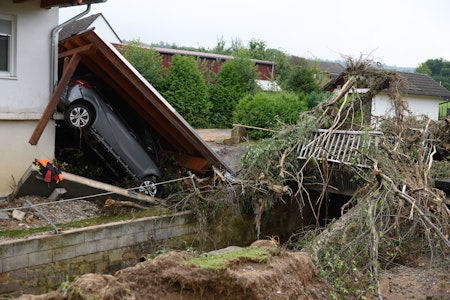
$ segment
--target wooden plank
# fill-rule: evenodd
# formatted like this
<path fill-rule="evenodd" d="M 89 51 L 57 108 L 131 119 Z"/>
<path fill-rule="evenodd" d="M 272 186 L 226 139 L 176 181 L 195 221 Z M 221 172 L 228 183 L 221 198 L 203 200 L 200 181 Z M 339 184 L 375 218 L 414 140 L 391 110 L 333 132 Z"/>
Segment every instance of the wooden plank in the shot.
<path fill-rule="evenodd" d="M 211 168 L 211 164 L 207 159 L 200 157 L 195 157 L 180 153 L 176 158 L 178 165 L 182 166 L 194 171 L 198 172 L 203 173 Z"/>
<path fill-rule="evenodd" d="M 59 53 L 58 56 L 60 58 L 68 57 L 78 53 L 79 54 L 81 54 L 86 55 L 91 53 L 94 52 L 92 44 L 88 44 L 79 47 L 62 52 Z"/>
<path fill-rule="evenodd" d="M 73 75 L 82 57 L 77 53 L 75 53 L 68 64 L 67 63 L 67 68 L 63 72 L 63 74 L 56 88 L 36 127 L 32 135 L 29 140 L 30 145 L 36 145 L 38 142 L 47 124 L 55 110 L 60 99 L 63 93 L 65 88 L 69 82 Z"/>

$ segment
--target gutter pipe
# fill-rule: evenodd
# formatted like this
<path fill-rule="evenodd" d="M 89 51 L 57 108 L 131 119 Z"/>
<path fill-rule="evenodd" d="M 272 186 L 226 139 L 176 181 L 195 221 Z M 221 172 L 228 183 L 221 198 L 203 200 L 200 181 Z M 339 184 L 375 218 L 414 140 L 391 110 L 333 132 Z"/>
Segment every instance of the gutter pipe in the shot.
<path fill-rule="evenodd" d="M 57 53 L 57 43 L 59 35 L 60 30 L 65 26 L 77 20 L 90 12 L 91 4 L 88 2 L 86 10 L 75 16 L 63 23 L 57 26 L 52 30 L 51 37 L 50 72 L 50 95 L 52 95 L 56 87 L 57 83 L 58 64 L 57 61 L 58 60 Z"/>

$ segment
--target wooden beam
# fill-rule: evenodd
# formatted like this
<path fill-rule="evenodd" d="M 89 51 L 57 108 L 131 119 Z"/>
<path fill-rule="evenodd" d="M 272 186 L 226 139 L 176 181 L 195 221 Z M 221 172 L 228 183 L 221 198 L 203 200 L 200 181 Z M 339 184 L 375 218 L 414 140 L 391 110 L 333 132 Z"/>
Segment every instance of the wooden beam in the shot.
<path fill-rule="evenodd" d="M 47 124 L 55 110 L 60 99 L 63 93 L 65 88 L 69 82 L 73 75 L 81 59 L 81 54 L 75 53 L 70 60 L 65 70 L 63 70 L 63 74 L 56 88 L 36 127 L 29 141 L 30 145 L 36 145 L 38 142 Z"/>
<path fill-rule="evenodd" d="M 92 44 L 88 44 L 83 46 L 82 46 L 59 53 L 58 56 L 60 58 L 71 56 L 72 56 L 77 53 L 80 54 L 86 55 L 91 53 L 92 51 L 93 53 L 93 46 Z"/>
<path fill-rule="evenodd" d="M 55 6 L 66 5 L 66 6 L 71 4 L 71 1 L 69 0 L 41 0 L 41 8 L 50 8 Z"/>
<path fill-rule="evenodd" d="M 175 157 L 179 166 L 185 167 L 189 169 L 197 172 L 204 173 L 209 170 L 210 170 L 211 166 L 211 164 L 206 158 L 200 157 L 196 157 L 181 153 L 180 153 Z"/>

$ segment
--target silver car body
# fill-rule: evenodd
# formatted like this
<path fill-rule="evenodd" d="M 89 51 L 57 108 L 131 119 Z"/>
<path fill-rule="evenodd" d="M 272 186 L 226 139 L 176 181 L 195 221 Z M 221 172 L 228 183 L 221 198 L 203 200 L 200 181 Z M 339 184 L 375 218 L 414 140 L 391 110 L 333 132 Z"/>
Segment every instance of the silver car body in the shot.
<path fill-rule="evenodd" d="M 98 91 L 85 81 L 81 80 L 74 80 L 68 86 L 60 100 L 59 107 L 63 111 L 73 104 L 79 103 L 90 104 L 95 111 L 94 115 L 94 120 L 87 129 L 90 133 L 116 160 L 134 179 L 139 180 L 151 176 L 155 176 L 161 179 L 161 173 L 155 161 L 156 157 L 155 149 L 147 149 L 153 151 L 153 159 L 150 154 L 137 139 L 135 133 L 128 127 L 119 114 L 115 112 L 110 104 L 102 97 Z"/>

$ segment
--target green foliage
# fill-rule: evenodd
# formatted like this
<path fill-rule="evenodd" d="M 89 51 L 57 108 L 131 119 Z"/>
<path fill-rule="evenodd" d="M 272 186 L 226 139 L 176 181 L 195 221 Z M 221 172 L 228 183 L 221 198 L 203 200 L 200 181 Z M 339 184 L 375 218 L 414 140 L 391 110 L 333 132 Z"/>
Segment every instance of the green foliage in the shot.
<path fill-rule="evenodd" d="M 206 60 L 202 59 L 197 59 L 199 72 L 200 72 L 203 77 L 205 83 L 207 87 L 212 86 L 210 85 L 216 84 L 215 83 L 217 79 L 217 75 L 213 70 L 213 66 L 212 68 L 211 64 L 216 64 L 216 65 L 220 64 L 220 60 L 217 60 L 213 62 L 212 63 Z"/>
<path fill-rule="evenodd" d="M 424 74 L 431 76 L 432 74 L 432 72 L 430 68 L 424 63 L 420 63 L 418 67 L 415 69 L 415 73 Z"/>
<path fill-rule="evenodd" d="M 268 50 L 270 53 L 269 60 L 274 61 L 276 64 L 275 75 L 275 79 L 279 85 L 280 85 L 283 90 L 287 90 L 287 80 L 290 76 L 293 67 L 289 61 L 289 57 L 283 52 L 278 50 L 270 49 L 272 50 Z"/>
<path fill-rule="evenodd" d="M 298 93 L 303 92 L 307 94 L 319 90 L 319 86 L 318 86 L 314 77 L 315 71 L 306 64 L 297 65 L 293 66 L 291 71 L 287 79 L 286 86 L 287 90 L 292 91 Z"/>
<path fill-rule="evenodd" d="M 157 89 L 159 89 L 163 79 L 163 74 L 164 70 L 162 64 L 162 58 L 160 54 L 155 50 L 151 48 L 146 47 L 140 40 L 133 40 L 123 45 L 118 49 L 121 53 L 134 67 L 147 81 Z"/>
<path fill-rule="evenodd" d="M 432 77 L 435 81 L 439 82 L 443 86 L 448 89 L 450 89 L 450 61 L 445 60 L 442 58 L 437 59 L 429 59 L 425 62 L 420 64 L 416 69 L 415 72 L 418 73 L 426 74 Z"/>
<path fill-rule="evenodd" d="M 244 259 L 248 261 L 254 261 L 260 263 L 266 263 L 270 260 L 271 255 L 270 251 L 264 247 L 249 247 L 240 249 L 224 253 L 225 254 L 204 255 L 182 262 L 187 265 L 194 266 L 200 268 L 205 268 L 209 269 L 218 270 L 226 269 L 231 262 L 241 259 Z"/>
<path fill-rule="evenodd" d="M 270 138 L 262 140 L 255 144 L 248 147 L 242 158 L 242 172 L 241 176 L 244 178 L 253 178 L 260 175 L 261 173 L 265 174 L 265 178 L 278 182 L 283 183 L 291 178 L 285 177 L 280 177 L 280 170 L 279 166 L 281 157 L 286 150 L 292 150 L 299 143 L 305 142 L 310 136 L 313 129 L 316 129 L 315 118 L 308 115 L 303 115 L 296 126 L 286 126 L 281 129 L 278 134 L 274 135 Z M 292 151 L 285 159 L 285 165 L 284 167 L 286 171 L 295 174 L 299 165 L 297 158 L 296 151 Z"/>
<path fill-rule="evenodd" d="M 266 49 L 266 42 L 262 40 L 255 39 L 251 39 L 249 42 L 248 47 L 249 57 L 253 58 L 251 59 L 268 60 L 269 58 L 268 53 Z"/>
<path fill-rule="evenodd" d="M 308 106 L 308 108 L 312 108 L 316 107 L 319 103 L 329 99 L 331 93 L 329 92 L 321 92 L 314 90 L 306 95 L 306 99 Z"/>
<path fill-rule="evenodd" d="M 244 56 L 229 60 L 227 60 L 222 66 L 217 76 L 217 80 L 215 85 L 211 86 L 210 91 L 210 101 L 212 105 L 211 114 L 211 122 L 213 126 L 220 127 L 230 127 L 232 124 L 232 113 L 240 99 L 249 93 L 255 93 L 257 86 L 254 80 L 257 78 L 256 67 L 249 59 Z"/>
<path fill-rule="evenodd" d="M 208 126 L 209 112 L 211 105 L 208 99 L 208 92 L 203 78 L 198 69 L 198 66 L 194 58 L 186 56 L 174 55 L 172 60 L 172 64 L 162 86 L 162 94 L 182 117 L 194 127 L 203 127 Z"/>
<path fill-rule="evenodd" d="M 254 95 L 248 95 L 241 100 L 236 107 L 233 118 L 236 123 L 245 124 L 245 125 L 269 129 L 276 129 L 281 123 L 294 124 L 299 120 L 300 113 L 308 108 L 305 95 L 302 92 L 299 96 L 293 93 L 284 92 L 270 93 L 260 92 Z M 249 130 L 249 135 L 255 138 L 264 138 L 270 135 L 267 131 L 253 130 Z"/>

